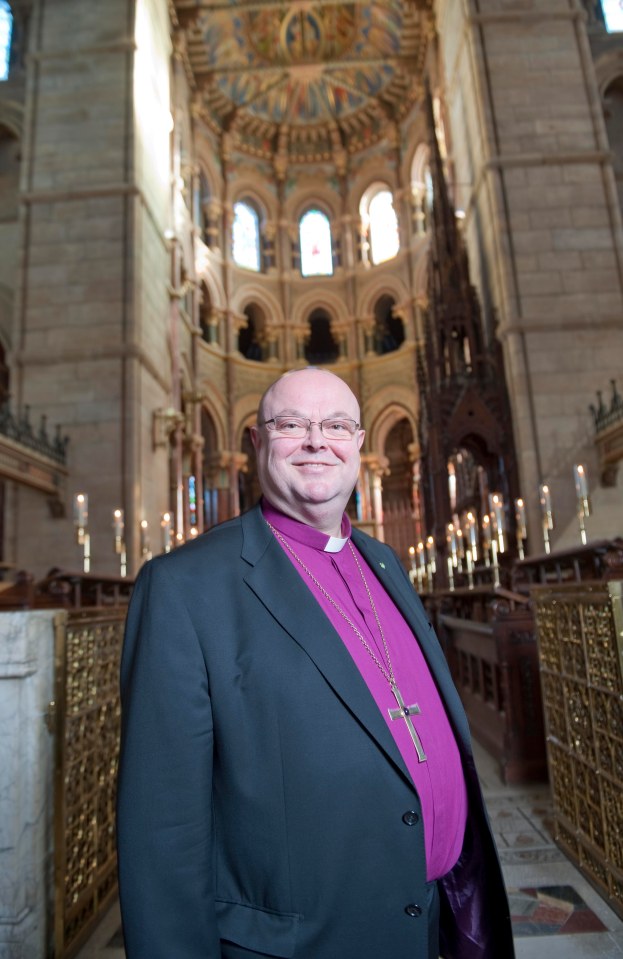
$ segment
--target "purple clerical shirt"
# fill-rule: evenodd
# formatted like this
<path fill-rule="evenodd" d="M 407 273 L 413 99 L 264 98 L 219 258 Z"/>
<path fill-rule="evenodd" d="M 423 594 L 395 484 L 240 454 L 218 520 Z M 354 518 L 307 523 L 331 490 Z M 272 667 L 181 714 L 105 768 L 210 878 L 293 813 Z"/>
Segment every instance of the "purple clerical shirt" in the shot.
<path fill-rule="evenodd" d="M 407 705 L 418 704 L 421 713 L 411 717 L 427 758 L 419 763 L 415 747 L 404 719 L 391 719 L 387 710 L 398 707 L 390 685 L 360 639 L 279 539 L 280 545 L 320 605 L 347 648 L 387 723 L 411 776 L 420 800 L 423 818 L 428 881 L 432 881 L 446 874 L 455 864 L 461 852 L 467 813 L 467 796 L 458 747 L 438 691 L 416 637 L 368 564 L 350 540 L 351 526 L 348 516 L 344 514 L 340 538 L 331 537 L 278 511 L 264 499 L 262 503 L 263 516 L 283 537 L 337 604 L 362 633 L 380 661 L 385 665 L 387 658 L 369 597 L 350 546 L 354 549 L 375 604 L 388 647 L 397 684 Z"/>

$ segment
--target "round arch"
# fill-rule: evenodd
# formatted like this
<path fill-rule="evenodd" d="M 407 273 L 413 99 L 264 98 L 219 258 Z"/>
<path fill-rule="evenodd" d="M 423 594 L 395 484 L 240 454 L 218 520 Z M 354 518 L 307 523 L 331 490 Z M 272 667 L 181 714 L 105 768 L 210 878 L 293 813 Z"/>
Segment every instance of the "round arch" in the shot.
<path fill-rule="evenodd" d="M 269 326 L 277 326 L 283 324 L 283 315 L 281 305 L 275 296 L 264 288 L 258 283 L 247 283 L 239 285 L 233 296 L 231 305 L 234 312 L 242 315 L 246 307 L 252 304 L 256 304 L 262 308 L 266 317 L 266 321 Z"/>
<path fill-rule="evenodd" d="M 403 395 L 399 398 L 386 399 L 384 405 L 371 418 L 371 423 L 367 431 L 368 449 L 384 456 L 388 437 L 393 428 L 402 420 L 407 420 L 410 426 L 414 442 L 416 442 L 417 434 L 417 425 L 414 407 L 414 396 L 406 391 L 400 391 Z M 375 397 L 377 403 L 380 397 Z"/>

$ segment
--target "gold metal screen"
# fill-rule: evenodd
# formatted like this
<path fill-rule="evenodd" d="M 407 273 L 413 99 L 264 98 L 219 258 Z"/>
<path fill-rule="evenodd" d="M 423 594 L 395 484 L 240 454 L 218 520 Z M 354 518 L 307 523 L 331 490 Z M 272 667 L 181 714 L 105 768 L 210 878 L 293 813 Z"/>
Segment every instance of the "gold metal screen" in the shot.
<path fill-rule="evenodd" d="M 592 883 L 599 888 L 619 914 L 623 915 L 623 625 L 622 581 L 606 583 L 577 583 L 533 588 L 547 739 L 547 748 L 557 841 Z"/>
<path fill-rule="evenodd" d="M 55 726 L 56 730 L 55 792 L 55 913 L 54 930 L 56 959 L 73 956 L 116 894 L 115 799 L 118 754 L 120 709 L 118 679 L 125 609 L 93 610 L 60 614 L 57 619 L 55 660 L 56 678 Z"/>

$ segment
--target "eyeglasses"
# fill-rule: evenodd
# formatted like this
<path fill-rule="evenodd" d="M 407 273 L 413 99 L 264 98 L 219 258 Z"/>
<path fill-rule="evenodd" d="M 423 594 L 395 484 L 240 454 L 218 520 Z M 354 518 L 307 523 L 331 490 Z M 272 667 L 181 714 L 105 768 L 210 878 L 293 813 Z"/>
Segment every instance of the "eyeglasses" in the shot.
<path fill-rule="evenodd" d="M 318 422 L 303 417 L 280 415 L 258 424 L 265 426 L 271 431 L 293 438 L 301 438 L 307 435 L 313 425 L 318 425 L 324 438 L 334 440 L 350 440 L 359 428 L 359 423 L 350 418 L 328 418 Z"/>

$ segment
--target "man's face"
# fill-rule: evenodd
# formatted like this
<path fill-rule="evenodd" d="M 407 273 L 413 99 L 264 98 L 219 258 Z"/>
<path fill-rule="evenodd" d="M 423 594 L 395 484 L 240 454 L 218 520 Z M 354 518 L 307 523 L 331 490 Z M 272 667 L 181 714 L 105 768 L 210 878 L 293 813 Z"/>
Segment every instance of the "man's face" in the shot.
<path fill-rule="evenodd" d="M 318 370 L 302 370 L 288 375 L 277 381 L 265 396 L 261 417 L 263 422 L 279 415 L 286 414 L 307 418 L 314 423 L 304 437 L 291 438 L 261 425 L 252 429 L 252 436 L 256 451 L 258 474 L 263 492 L 272 504 L 287 514 L 334 535 L 338 535 L 342 514 L 358 477 L 360 461 L 359 451 L 366 434 L 361 429 L 347 439 L 334 440 L 324 437 L 317 423 L 332 417 L 347 418 L 359 422 L 359 409 L 356 399 L 344 382 L 334 375 Z"/>

